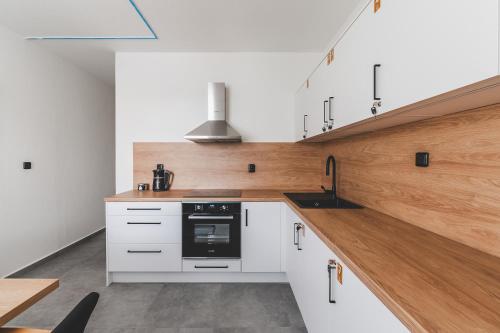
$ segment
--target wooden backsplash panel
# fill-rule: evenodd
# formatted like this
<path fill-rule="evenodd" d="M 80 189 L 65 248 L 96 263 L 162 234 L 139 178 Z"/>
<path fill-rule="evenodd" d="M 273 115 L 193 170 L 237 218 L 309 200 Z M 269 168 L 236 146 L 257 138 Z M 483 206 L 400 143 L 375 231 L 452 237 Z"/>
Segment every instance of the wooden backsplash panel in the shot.
<path fill-rule="evenodd" d="M 206 144 L 184 143 L 134 143 L 134 185 L 141 182 L 152 183 L 152 171 L 158 163 L 163 163 L 167 169 L 172 170 L 175 174 L 173 189 L 284 189 L 288 190 L 297 189 L 318 189 L 322 179 L 321 144 L 267 143 L 228 143 Z M 247 173 L 247 167 L 250 162 L 256 164 L 256 173 Z"/>
<path fill-rule="evenodd" d="M 380 131 L 324 144 L 323 161 L 328 154 L 335 154 L 339 170 L 338 178 L 340 195 L 353 201 L 494 255 L 500 257 L 500 104 Z M 415 152 L 426 151 L 430 152 L 430 167 L 426 168 L 415 167 Z M 329 184 L 328 180 L 324 178 L 324 185 Z"/>

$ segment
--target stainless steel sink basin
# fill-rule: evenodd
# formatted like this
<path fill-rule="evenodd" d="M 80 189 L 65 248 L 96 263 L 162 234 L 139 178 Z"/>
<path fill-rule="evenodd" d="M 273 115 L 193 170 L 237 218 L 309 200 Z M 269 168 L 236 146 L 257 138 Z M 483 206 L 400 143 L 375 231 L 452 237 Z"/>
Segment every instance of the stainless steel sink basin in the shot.
<path fill-rule="evenodd" d="M 328 209 L 359 209 L 364 207 L 340 198 L 333 199 L 331 193 L 284 193 L 286 196 L 300 207 L 303 208 Z"/>

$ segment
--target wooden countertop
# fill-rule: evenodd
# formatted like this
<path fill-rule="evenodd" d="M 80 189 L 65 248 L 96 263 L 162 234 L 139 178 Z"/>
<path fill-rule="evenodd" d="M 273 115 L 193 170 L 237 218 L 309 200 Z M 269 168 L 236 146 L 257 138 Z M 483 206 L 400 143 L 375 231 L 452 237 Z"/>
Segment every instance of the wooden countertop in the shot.
<path fill-rule="evenodd" d="M 160 192 L 146 191 L 142 192 L 134 190 L 104 198 L 106 202 L 148 202 L 161 201 L 159 202 L 178 201 L 182 200 L 189 201 L 201 200 L 210 201 L 251 201 L 284 201 L 285 198 L 281 191 L 277 190 L 243 190 L 241 193 L 241 197 L 221 198 L 192 198 L 194 197 L 184 198 L 184 196 L 191 190 L 171 190 L 164 192 Z"/>
<path fill-rule="evenodd" d="M 0 326 L 4 325 L 54 290 L 59 287 L 59 281 L 56 279 L 0 279 Z"/>
<path fill-rule="evenodd" d="M 266 191 L 242 191 L 242 198 L 227 198 L 233 201 L 282 201 L 287 203 L 304 221 L 382 301 L 412 332 L 500 332 L 500 259 L 386 215 L 367 208 L 359 210 L 301 209 L 290 201 L 278 190 Z M 178 190 L 161 193 L 131 191 L 108 198 L 106 202 L 119 201 L 180 201 L 185 191 Z"/>

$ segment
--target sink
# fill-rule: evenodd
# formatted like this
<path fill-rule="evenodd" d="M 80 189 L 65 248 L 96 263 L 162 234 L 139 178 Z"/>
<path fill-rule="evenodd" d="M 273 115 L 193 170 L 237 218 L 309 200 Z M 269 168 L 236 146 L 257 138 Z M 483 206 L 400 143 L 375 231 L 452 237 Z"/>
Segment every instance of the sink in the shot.
<path fill-rule="evenodd" d="M 328 209 L 359 209 L 364 207 L 351 202 L 340 198 L 332 199 L 331 194 L 329 193 L 284 193 L 287 197 L 300 207 L 303 208 Z"/>

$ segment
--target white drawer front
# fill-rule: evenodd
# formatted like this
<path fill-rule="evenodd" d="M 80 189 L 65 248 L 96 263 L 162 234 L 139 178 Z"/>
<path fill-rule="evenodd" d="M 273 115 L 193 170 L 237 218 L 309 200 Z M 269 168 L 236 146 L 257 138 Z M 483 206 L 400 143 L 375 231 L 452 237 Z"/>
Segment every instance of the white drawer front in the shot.
<path fill-rule="evenodd" d="M 142 244 L 109 244 L 108 270 L 112 272 L 180 272 L 182 268 L 182 244 L 152 244 L 148 245 Z"/>
<path fill-rule="evenodd" d="M 147 216 L 176 215 L 182 215 L 182 206 L 180 202 L 107 202 L 106 205 L 106 214 L 109 215 Z"/>
<path fill-rule="evenodd" d="M 108 241 L 111 243 L 147 243 L 151 244 L 170 243 L 182 243 L 182 216 L 119 216 L 111 215 L 107 217 L 107 227 Z"/>
<path fill-rule="evenodd" d="M 211 259 L 201 260 L 183 259 L 183 271 L 186 272 L 241 272 L 241 260 L 237 259 L 225 260 Z"/>

